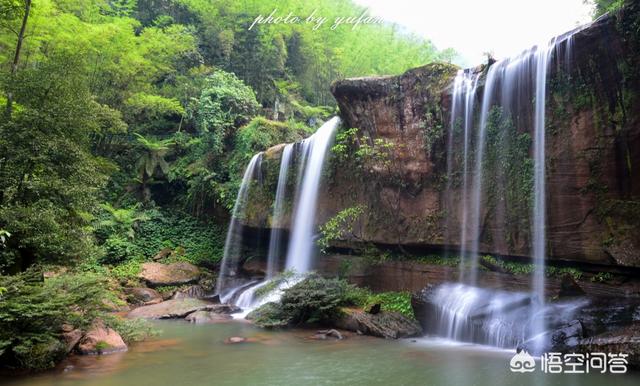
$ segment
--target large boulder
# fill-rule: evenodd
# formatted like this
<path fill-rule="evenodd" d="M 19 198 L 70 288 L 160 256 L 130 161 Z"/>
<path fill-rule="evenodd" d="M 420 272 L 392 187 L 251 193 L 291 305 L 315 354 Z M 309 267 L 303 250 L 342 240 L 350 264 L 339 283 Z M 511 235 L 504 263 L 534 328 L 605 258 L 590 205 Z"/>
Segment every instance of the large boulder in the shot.
<path fill-rule="evenodd" d="M 389 339 L 394 339 L 418 336 L 422 334 L 422 329 L 417 321 L 396 312 L 380 312 L 376 314 L 367 313 L 361 310 L 351 309 L 345 309 L 342 317 L 338 318 L 335 322 L 335 326 L 341 329 L 384 338 Z"/>
<path fill-rule="evenodd" d="M 162 319 L 175 319 L 182 318 L 196 311 L 205 309 L 212 304 L 203 300 L 193 299 L 172 299 L 160 303 L 137 308 L 128 313 L 129 318 Z"/>
<path fill-rule="evenodd" d="M 129 302 L 136 305 L 148 305 L 155 304 L 159 303 L 163 301 L 162 295 L 155 290 L 150 288 L 130 288 L 125 291 L 127 294 Z"/>
<path fill-rule="evenodd" d="M 142 270 L 138 277 L 145 281 L 150 287 L 182 285 L 196 283 L 201 275 L 200 269 L 194 265 L 186 262 L 181 262 L 169 264 L 164 264 L 153 262 L 150 262 L 142 264 Z"/>
<path fill-rule="evenodd" d="M 120 335 L 114 330 L 105 326 L 103 322 L 98 320 L 93 325 L 87 333 L 79 342 L 76 349 L 79 354 L 86 355 L 107 354 L 126 351 L 128 348 Z"/>

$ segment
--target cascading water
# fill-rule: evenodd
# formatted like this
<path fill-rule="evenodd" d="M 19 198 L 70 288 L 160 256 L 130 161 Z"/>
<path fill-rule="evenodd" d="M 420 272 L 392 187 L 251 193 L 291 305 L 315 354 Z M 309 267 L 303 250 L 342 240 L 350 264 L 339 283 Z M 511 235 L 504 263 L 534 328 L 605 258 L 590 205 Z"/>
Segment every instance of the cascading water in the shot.
<path fill-rule="evenodd" d="M 333 139 L 337 128 L 340 124 L 340 118 L 335 117 L 328 121 L 312 136 L 305 140 L 305 150 L 309 149 L 304 168 L 304 176 L 301 181 L 300 191 L 292 224 L 292 231 L 287 256 L 286 269 L 305 274 L 311 268 L 314 245 L 314 237 L 315 217 L 321 177 L 326 154 Z"/>
<path fill-rule="evenodd" d="M 467 285 L 450 283 L 439 286 L 425 295 L 431 307 L 428 311 L 428 333 L 458 341 L 488 345 L 504 348 L 514 348 L 538 334 L 534 330 L 541 319 L 555 327 L 564 325 L 570 322 L 578 310 L 586 304 L 586 300 L 573 300 L 546 305 L 540 308 L 530 294 L 525 292 L 511 292 L 485 289 Z M 533 340 L 534 344 L 543 340 Z"/>
<path fill-rule="evenodd" d="M 221 263 L 219 277 L 217 283 L 217 292 L 223 296 L 231 288 L 235 285 L 234 280 L 237 274 L 237 269 L 242 252 L 243 245 L 242 242 L 242 225 L 240 221 L 245 216 L 245 210 L 251 183 L 255 176 L 256 172 L 260 169 L 263 153 L 262 152 L 253 156 L 245 170 L 239 191 L 233 208 L 231 220 L 226 237 L 223 258 Z"/>
<path fill-rule="evenodd" d="M 462 160 L 457 162 L 452 154 L 447 154 L 448 190 L 452 190 L 451 179 L 461 175 L 461 197 L 456 210 L 460 223 L 460 282 L 468 285 L 443 286 L 430 297 L 435 307 L 431 333 L 452 339 L 510 348 L 524 340 L 543 333 L 550 318 L 549 313 L 560 311 L 556 305 L 546 305 L 544 295 L 545 286 L 546 220 L 545 157 L 545 114 L 547 71 L 552 55 L 560 55 L 559 46 L 564 46 L 562 54 L 566 61 L 566 67 L 570 66 L 573 33 L 569 33 L 523 52 L 516 57 L 491 63 L 482 81 L 480 71 L 466 70 L 459 71 L 453 83 L 452 94 L 451 121 L 447 147 L 448 152 L 456 152 L 455 146 L 462 146 Z M 511 151 L 510 135 L 488 134 L 494 108 L 513 122 L 519 133 L 531 131 L 531 161 L 521 160 L 532 163 L 532 184 L 529 227 L 531 255 L 535 266 L 532 277 L 530 293 L 511 293 L 477 288 L 480 252 L 491 221 L 502 222 L 495 228 L 505 228 L 505 212 L 515 204 L 504 197 L 494 198 L 492 210 L 486 202 L 497 183 L 506 183 L 505 166 L 498 161 L 492 170 L 486 163 L 488 141 L 498 141 L 491 146 L 505 152 Z M 481 88 L 482 99 L 479 104 L 480 110 L 475 112 L 475 99 Z M 464 128 L 461 141 L 457 139 L 459 134 L 456 128 Z M 502 126 L 496 130 L 507 130 Z M 527 197 L 517 197 L 523 201 Z M 457 205 L 450 200 L 450 205 Z"/>
<path fill-rule="evenodd" d="M 225 251 L 218 288 L 222 302 L 230 302 L 245 310 L 237 316 L 244 317 L 250 310 L 270 301 L 276 301 L 280 296 L 283 289 L 299 281 L 312 265 L 314 239 L 315 215 L 323 167 L 329 147 L 332 142 L 337 128 L 340 124 L 340 118 L 334 117 L 318 129 L 316 133 L 301 142 L 298 149 L 294 144 L 286 145 L 283 150 L 280 167 L 273 212 L 271 237 L 269 246 L 267 276 L 263 281 L 246 282 L 234 288 L 229 288 L 228 277 L 234 275 L 240 260 L 241 236 L 238 230 L 241 226 L 238 220 L 247 198 L 250 180 L 254 174 L 254 169 L 259 168 L 260 154 L 253 157 L 247 169 L 236 202 L 225 246 Z M 300 163 L 297 179 L 296 194 L 296 202 L 292 224 L 292 234 L 289 242 L 286 269 L 295 271 L 298 275 L 278 283 L 266 293 L 257 297 L 257 291 L 271 283 L 278 270 L 278 263 L 282 250 L 282 223 L 285 212 L 285 199 L 288 176 L 295 150 L 299 151 Z"/>
<path fill-rule="evenodd" d="M 536 75 L 536 88 L 534 132 L 534 197 L 533 220 L 533 253 L 535 264 L 533 291 L 536 296 L 539 310 L 544 309 L 545 297 L 545 268 L 546 246 L 546 214 L 545 135 L 545 113 L 547 68 L 551 52 L 555 46 L 555 37 L 549 44 L 539 46 L 535 54 L 537 64 Z M 532 331 L 537 334 L 542 333 L 545 329 L 544 319 L 539 317 Z"/>
<path fill-rule="evenodd" d="M 449 175 L 451 175 L 452 169 L 453 137 L 458 116 L 457 115 L 460 110 L 464 128 L 462 186 L 462 192 L 461 205 L 462 209 L 460 231 L 460 242 L 462 254 L 462 258 L 460 266 L 460 281 L 464 280 L 465 267 L 465 263 L 467 256 L 466 250 L 468 213 L 468 163 L 471 131 L 474 113 L 476 89 L 478 84 L 479 74 L 474 74 L 468 70 L 460 70 L 454 81 L 454 86 L 452 104 L 452 113 L 449 140 L 448 165 Z M 453 179 L 449 178 L 449 183 Z"/>
<path fill-rule="evenodd" d="M 271 228 L 267 262 L 267 279 L 272 278 L 278 271 L 278 264 L 279 258 L 282 248 L 282 229 L 283 227 L 285 198 L 288 174 L 288 171 L 290 167 L 293 149 L 293 144 L 289 144 L 284 147 L 281 158 L 278 181 L 276 191 L 273 211 Z"/>

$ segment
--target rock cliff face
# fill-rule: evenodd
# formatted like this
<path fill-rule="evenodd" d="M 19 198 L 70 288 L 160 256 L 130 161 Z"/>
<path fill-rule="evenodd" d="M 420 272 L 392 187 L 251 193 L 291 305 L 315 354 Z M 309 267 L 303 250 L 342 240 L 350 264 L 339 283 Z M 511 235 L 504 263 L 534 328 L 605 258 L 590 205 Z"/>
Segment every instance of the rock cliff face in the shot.
<path fill-rule="evenodd" d="M 570 57 L 557 50 L 552 60 L 547 81 L 547 232 L 549 257 L 553 259 L 617 265 L 640 266 L 640 135 L 640 86 L 637 73 L 639 63 L 638 38 L 627 33 L 627 28 L 638 21 L 638 12 L 629 9 L 619 15 L 602 19 L 573 36 L 573 51 Z M 382 229 L 364 225 L 364 239 L 391 244 L 459 245 L 459 215 L 454 208 L 447 208 L 448 195 L 460 195 L 459 189 L 446 190 L 446 136 L 451 102 L 450 87 L 454 70 L 437 64 L 410 71 L 399 77 L 343 80 L 335 83 L 332 89 L 348 127 L 358 127 L 361 133 L 373 139 L 384 138 L 395 144 L 392 160 L 403 186 L 396 189 L 386 172 L 375 170 L 362 190 L 369 193 L 369 210 L 378 214 L 373 223 L 383 225 Z M 529 256 L 530 246 L 527 240 L 509 244 L 502 236 L 509 233 L 489 210 L 490 205 L 484 205 L 483 228 L 480 250 L 494 254 Z M 335 181 L 333 190 L 343 190 L 340 186 L 351 178 L 347 176 Z M 530 131 L 531 127 L 523 125 L 516 130 Z"/>
<path fill-rule="evenodd" d="M 639 7 L 632 6 L 615 15 L 603 18 L 573 36 L 573 52 L 568 56 L 558 50 L 552 55 L 548 76 L 546 113 L 547 219 L 548 259 L 560 261 L 634 267 L 640 267 L 640 74 Z M 447 137 L 451 106 L 451 84 L 458 68 L 445 64 L 431 64 L 395 77 L 346 79 L 332 84 L 332 91 L 339 105 L 345 128 L 359 128 L 343 154 L 333 154 L 319 208 L 318 223 L 322 224 L 343 209 L 360 205 L 365 209 L 345 241 L 346 245 L 365 242 L 381 244 L 430 248 L 460 247 L 460 212 L 449 205 L 452 197 L 460 197 L 461 189 L 447 182 L 447 156 Z M 514 235 L 498 218 L 492 205 L 484 204 L 480 252 L 502 255 L 530 257 L 530 239 L 526 234 Z M 247 224 L 258 227 L 269 227 L 269 213 L 264 210 Z M 269 151 L 270 164 L 275 168 L 279 159 L 280 148 Z M 521 124 L 516 129 L 520 132 L 531 133 L 531 125 Z M 365 149 L 368 156 L 355 160 L 353 156 L 360 149 Z M 267 205 L 254 204 L 262 208 L 271 208 Z M 487 72 L 485 65 L 477 70 Z M 461 151 L 454 146 L 452 152 Z"/>

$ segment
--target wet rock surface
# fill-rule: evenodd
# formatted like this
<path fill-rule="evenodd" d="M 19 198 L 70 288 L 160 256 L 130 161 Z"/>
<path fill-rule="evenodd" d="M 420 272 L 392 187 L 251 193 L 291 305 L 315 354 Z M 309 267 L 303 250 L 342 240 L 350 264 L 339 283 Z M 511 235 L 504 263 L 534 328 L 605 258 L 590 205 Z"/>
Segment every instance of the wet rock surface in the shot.
<path fill-rule="evenodd" d="M 517 347 L 518 352 L 523 350 L 533 355 L 540 355 L 546 352 L 567 352 L 574 351 L 584 336 L 584 330 L 580 321 L 574 320 L 567 324 L 556 329 L 552 330 L 537 337 L 524 342 Z"/>
<path fill-rule="evenodd" d="M 628 354 L 628 358 L 629 365 L 637 369 L 640 368 L 640 321 L 625 327 L 584 339 L 578 343 L 578 351 L 585 353 L 597 352 L 618 354 L 619 353 Z"/>

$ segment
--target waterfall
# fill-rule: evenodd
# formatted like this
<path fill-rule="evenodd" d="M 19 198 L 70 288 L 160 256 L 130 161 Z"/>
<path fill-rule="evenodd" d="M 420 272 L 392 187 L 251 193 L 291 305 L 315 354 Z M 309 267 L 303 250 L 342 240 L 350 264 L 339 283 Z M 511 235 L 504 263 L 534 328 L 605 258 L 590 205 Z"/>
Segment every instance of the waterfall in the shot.
<path fill-rule="evenodd" d="M 545 301 L 545 268 L 546 246 L 546 206 L 545 143 L 545 122 L 546 82 L 547 68 L 551 52 L 554 48 L 556 40 L 554 38 L 549 44 L 539 46 L 535 53 L 537 65 L 536 76 L 536 88 L 534 134 L 534 197 L 533 220 L 533 254 L 535 262 L 535 267 L 533 285 L 533 291 L 536 296 L 538 306 L 543 309 Z M 540 317 L 534 328 L 534 332 L 541 333 L 545 330 L 544 319 Z"/>
<path fill-rule="evenodd" d="M 457 341 L 487 345 L 504 348 L 513 348 L 529 340 L 534 343 L 543 342 L 543 339 L 532 339 L 537 336 L 536 326 L 541 320 L 548 319 L 548 323 L 554 327 L 566 325 L 573 319 L 576 312 L 588 302 L 584 300 L 573 300 L 555 303 L 539 307 L 531 294 L 524 292 L 511 292 L 480 288 L 463 284 L 447 283 L 432 289 L 429 293 L 423 294 L 429 305 L 427 319 L 427 333 Z"/>
<path fill-rule="evenodd" d="M 460 70 L 453 81 L 452 90 L 450 126 L 447 138 L 447 191 L 451 196 L 453 178 L 460 178 L 460 200 L 456 203 L 452 197 L 447 198 L 448 211 L 458 214 L 460 251 L 461 255 L 459 284 L 442 286 L 431 297 L 433 316 L 430 321 L 431 333 L 457 340 L 506 347 L 512 347 L 547 331 L 554 312 L 566 312 L 545 303 L 546 216 L 545 158 L 545 114 L 548 68 L 552 57 L 565 61 L 564 71 L 571 71 L 573 35 L 583 27 L 525 51 L 518 56 L 490 63 L 488 68 Z M 529 217 L 528 225 L 518 225 L 530 238 L 522 238 L 521 242 L 528 242 L 534 267 L 530 293 L 511 293 L 478 288 L 479 259 L 483 249 L 504 242 L 505 234 L 498 231 L 509 227 L 507 213 L 522 204 L 515 201 L 523 201 L 527 212 L 520 215 Z M 506 168 L 515 161 L 528 164 L 532 187 L 528 196 L 504 197 L 505 185 L 510 182 Z M 524 150 L 525 154 L 519 153 L 518 158 L 496 158 L 495 151 L 508 155 L 516 144 L 510 143 L 531 133 Z M 512 128 L 508 124 L 496 126 L 496 119 L 514 124 Z M 456 151 L 461 151 L 461 160 L 454 156 Z M 452 237 L 448 229 L 447 238 Z"/>
<path fill-rule="evenodd" d="M 468 230 L 468 222 L 469 210 L 468 206 L 469 154 L 471 131 L 473 122 L 476 91 L 480 74 L 475 74 L 468 70 L 460 70 L 455 78 L 453 91 L 451 123 L 448 148 L 448 174 L 450 177 L 453 167 L 450 163 L 453 163 L 452 156 L 453 139 L 458 111 L 463 119 L 463 126 L 464 130 L 463 145 L 462 191 L 461 200 L 460 247 L 461 254 L 460 273 L 460 281 L 464 280 L 465 265 L 467 258 L 467 249 L 466 245 Z M 452 179 L 448 178 L 448 184 L 450 184 Z"/>
<path fill-rule="evenodd" d="M 253 157 L 246 170 L 236 201 L 225 245 L 225 251 L 218 286 L 218 292 L 221 296 L 221 302 L 229 302 L 243 308 L 243 312 L 235 316 L 243 317 L 251 310 L 267 302 L 278 300 L 284 289 L 302 279 L 304 275 L 298 275 L 281 282 L 273 282 L 274 287 L 261 296 L 257 296 L 256 292 L 276 280 L 275 274 L 279 271 L 278 263 L 282 253 L 282 229 L 285 212 L 285 202 L 289 173 L 295 151 L 300 155 L 295 198 L 296 203 L 293 215 L 292 227 L 287 256 L 286 269 L 295 271 L 299 274 L 304 274 L 311 268 L 314 249 L 315 219 L 321 179 L 326 156 L 340 122 L 339 117 L 334 117 L 323 125 L 311 136 L 298 144 L 289 144 L 284 147 L 281 158 L 274 204 L 267 265 L 267 272 L 265 280 L 230 284 L 230 278 L 235 276 L 240 260 L 241 246 L 241 225 L 238 220 L 243 216 L 243 209 L 246 203 L 250 184 L 256 170 L 260 168 L 261 153 Z"/>
<path fill-rule="evenodd" d="M 288 175 L 288 171 L 290 167 L 293 149 L 293 145 L 289 144 L 284 147 L 281 158 L 278 180 L 275 197 L 272 219 L 269 245 L 267 261 L 267 278 L 272 278 L 278 270 L 278 263 L 282 247 L 281 244 L 282 239 L 284 210 L 286 189 Z"/>
<path fill-rule="evenodd" d="M 340 124 L 340 118 L 334 117 L 319 128 L 317 132 L 303 142 L 303 152 L 306 160 L 297 203 L 293 219 L 291 237 L 287 254 L 286 269 L 293 270 L 298 273 L 305 273 L 311 268 L 314 246 L 314 237 L 315 219 L 320 182 L 325 158 L 337 128 Z"/>
<path fill-rule="evenodd" d="M 253 156 L 245 170 L 241 184 L 235 202 L 230 223 L 226 237 L 223 258 L 220 267 L 219 277 L 217 283 L 217 292 L 222 295 L 230 289 L 237 274 L 237 270 L 242 252 L 242 235 L 243 227 L 240 221 L 244 216 L 251 182 L 254 178 L 257 172 L 260 168 L 263 154 L 262 152 Z"/>

